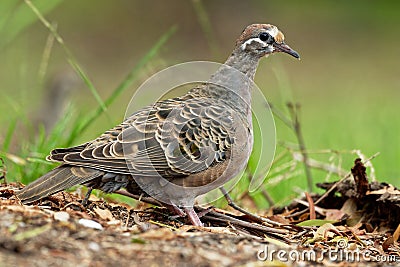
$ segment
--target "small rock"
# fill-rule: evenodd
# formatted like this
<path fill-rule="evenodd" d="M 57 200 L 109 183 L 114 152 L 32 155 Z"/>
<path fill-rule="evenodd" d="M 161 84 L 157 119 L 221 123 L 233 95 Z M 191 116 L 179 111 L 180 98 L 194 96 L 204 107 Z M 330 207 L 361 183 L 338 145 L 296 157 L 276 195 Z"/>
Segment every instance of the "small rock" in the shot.
<path fill-rule="evenodd" d="M 54 213 L 54 219 L 58 221 L 65 222 L 67 222 L 68 221 L 70 217 L 69 213 L 68 213 L 64 211 L 62 211 Z"/>
<path fill-rule="evenodd" d="M 97 222 L 93 221 L 94 220 L 85 219 L 81 219 L 77 222 L 80 224 L 86 227 L 95 229 L 99 230 L 103 230 L 103 229 L 102 225 Z"/>
<path fill-rule="evenodd" d="M 100 247 L 98 243 L 94 242 L 90 242 L 88 245 L 88 248 L 91 250 L 95 251 L 99 251 L 100 249 Z"/>

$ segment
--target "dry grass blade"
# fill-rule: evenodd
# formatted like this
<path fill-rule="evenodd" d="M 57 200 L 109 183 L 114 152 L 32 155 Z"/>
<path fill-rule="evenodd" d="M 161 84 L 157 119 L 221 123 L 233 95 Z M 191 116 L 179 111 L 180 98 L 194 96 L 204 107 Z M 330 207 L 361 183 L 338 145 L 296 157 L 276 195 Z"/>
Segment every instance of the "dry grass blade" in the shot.
<path fill-rule="evenodd" d="M 80 66 L 75 58 L 72 53 L 65 44 L 63 39 L 58 33 L 51 23 L 50 23 L 30 0 L 24 0 L 25 2 L 37 16 L 43 24 L 54 36 L 57 41 L 61 46 L 66 54 L 68 59 L 68 61 L 75 70 L 83 80 L 90 90 L 96 100 L 104 112 L 106 111 L 106 107 L 94 85 L 86 74 Z"/>

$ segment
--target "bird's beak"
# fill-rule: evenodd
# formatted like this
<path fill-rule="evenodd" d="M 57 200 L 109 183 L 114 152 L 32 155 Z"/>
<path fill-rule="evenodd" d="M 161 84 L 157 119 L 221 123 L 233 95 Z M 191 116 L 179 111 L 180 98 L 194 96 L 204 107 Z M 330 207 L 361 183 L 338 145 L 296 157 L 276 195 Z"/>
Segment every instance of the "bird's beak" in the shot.
<path fill-rule="evenodd" d="M 291 48 L 286 44 L 284 42 L 280 43 L 275 42 L 273 45 L 275 49 L 276 52 L 283 52 L 288 54 L 298 59 L 300 59 L 300 56 L 296 51 Z"/>

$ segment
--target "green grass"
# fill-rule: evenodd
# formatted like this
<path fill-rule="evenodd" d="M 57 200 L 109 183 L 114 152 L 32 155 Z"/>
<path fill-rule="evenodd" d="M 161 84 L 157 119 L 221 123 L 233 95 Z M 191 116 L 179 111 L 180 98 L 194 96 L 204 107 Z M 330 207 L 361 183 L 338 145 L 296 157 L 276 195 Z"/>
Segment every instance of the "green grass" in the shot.
<path fill-rule="evenodd" d="M 11 0 L 3 0 L 0 4 L 0 34 L 2 38 L 0 40 L 0 48 L 2 48 L 10 43 L 23 31 L 35 22 L 37 21 L 37 14 L 33 13 L 31 7 L 26 4 L 31 4 L 31 1 L 26 0 L 25 2 L 21 1 Z M 59 5 L 63 0 L 56 0 L 52 1 L 42 0 L 36 0 L 35 3 L 36 10 L 41 14 L 45 14 L 49 12 Z"/>
<path fill-rule="evenodd" d="M 139 78 L 139 70 L 151 61 L 157 54 L 160 49 L 176 31 L 176 26 L 171 27 L 148 51 L 137 64 L 132 69 L 123 81 L 112 91 L 110 96 L 104 101 L 101 99 L 97 90 L 84 71 L 53 26 L 45 19 L 41 11 L 29 1 L 25 1 L 37 17 L 54 36 L 65 52 L 66 58 L 84 82 L 96 100 L 98 106 L 92 113 L 86 114 L 81 114 L 74 105 L 69 105 L 64 115 L 47 134 L 42 124 L 38 130 L 30 121 L 29 114 L 24 113 L 22 107 L 19 107 L 16 113 L 19 116 L 12 118 L 7 130 L 0 153 L 1 157 L 5 159 L 5 163 L 8 172 L 12 179 L 26 184 L 32 181 L 51 169 L 57 165 L 44 160 L 46 156 L 53 149 L 57 147 L 67 147 L 75 144 L 81 134 L 104 113 L 106 113 L 108 108 L 118 97 L 123 92 L 134 82 Z M 10 151 L 11 142 L 19 142 L 15 151 Z M 23 127 L 26 134 L 19 136 L 18 127 Z M 26 22 L 22 20 L 22 24 L 27 26 Z M 19 121 L 24 122 L 20 125 L 17 125 Z M 43 10 L 50 10 L 50 6 Z M 17 26 L 18 31 L 22 28 Z"/>

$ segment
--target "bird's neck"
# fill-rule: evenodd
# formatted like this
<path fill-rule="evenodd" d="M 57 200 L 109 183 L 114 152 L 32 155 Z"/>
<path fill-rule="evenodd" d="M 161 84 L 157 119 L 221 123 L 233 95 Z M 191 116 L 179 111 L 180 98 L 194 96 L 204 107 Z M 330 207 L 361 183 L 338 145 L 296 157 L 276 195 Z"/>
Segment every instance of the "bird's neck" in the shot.
<path fill-rule="evenodd" d="M 244 53 L 241 51 L 237 51 L 235 50 L 228 58 L 224 64 L 225 65 L 229 66 L 239 71 L 244 74 L 247 78 L 253 81 L 258 65 L 259 61 L 259 57 L 255 56 L 254 54 L 248 53 Z"/>
<path fill-rule="evenodd" d="M 249 110 L 251 103 L 251 89 L 253 86 L 253 81 L 256 71 L 258 65 L 259 59 L 253 55 L 239 51 L 234 51 L 226 61 L 209 80 L 210 85 L 203 88 L 203 89 L 209 96 L 217 98 L 224 101 L 233 103 L 237 106 L 235 108 L 247 111 Z M 214 86 L 210 84 L 218 85 Z"/>

